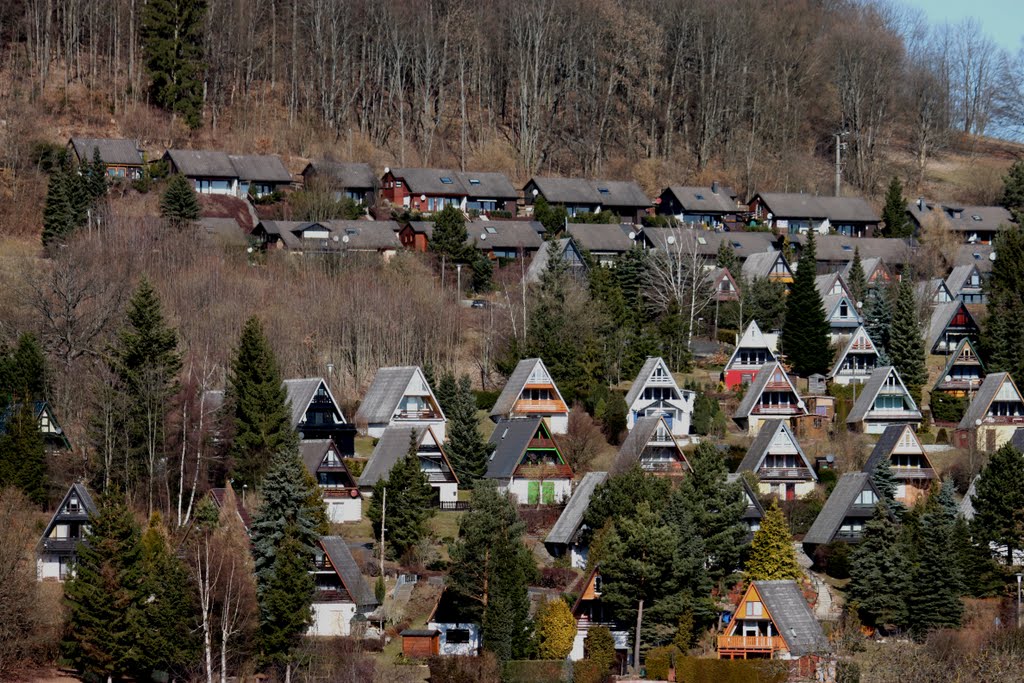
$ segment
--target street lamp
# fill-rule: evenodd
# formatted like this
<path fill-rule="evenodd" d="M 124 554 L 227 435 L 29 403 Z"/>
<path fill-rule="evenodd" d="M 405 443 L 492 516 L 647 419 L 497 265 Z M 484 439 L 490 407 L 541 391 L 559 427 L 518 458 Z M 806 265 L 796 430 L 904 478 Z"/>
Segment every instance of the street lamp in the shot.
<path fill-rule="evenodd" d="M 1018 630 L 1020 627 L 1021 603 L 1021 594 L 1022 576 L 1021 572 L 1016 574 L 1017 584 L 1017 602 L 1016 623 Z"/>
<path fill-rule="evenodd" d="M 457 269 L 457 302 L 461 301 L 461 272 L 462 264 L 460 263 L 456 265 Z"/>

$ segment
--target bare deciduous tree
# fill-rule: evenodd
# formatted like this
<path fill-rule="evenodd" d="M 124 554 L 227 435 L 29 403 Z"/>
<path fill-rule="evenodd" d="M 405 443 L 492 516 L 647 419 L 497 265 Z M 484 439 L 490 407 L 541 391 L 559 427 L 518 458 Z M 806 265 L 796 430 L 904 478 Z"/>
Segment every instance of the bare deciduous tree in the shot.
<path fill-rule="evenodd" d="M 687 228 L 673 227 L 664 229 L 666 233 L 663 246 L 652 253 L 646 273 L 646 292 L 654 306 L 663 311 L 676 310 L 686 322 L 680 332 L 686 336 L 687 350 L 691 348 L 694 323 L 714 300 L 714 291 L 707 276 L 707 271 L 712 262 L 702 254 L 696 231 Z"/>

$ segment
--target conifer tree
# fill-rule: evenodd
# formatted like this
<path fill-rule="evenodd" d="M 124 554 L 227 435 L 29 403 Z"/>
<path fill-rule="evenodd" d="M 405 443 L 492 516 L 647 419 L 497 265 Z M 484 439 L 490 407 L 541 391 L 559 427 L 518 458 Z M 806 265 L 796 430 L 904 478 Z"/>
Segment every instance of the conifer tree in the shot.
<path fill-rule="evenodd" d="M 1000 232 L 996 239 L 994 252 L 996 256 L 987 285 L 989 315 L 984 328 L 983 349 L 989 360 L 987 366 L 988 372 L 1007 371 L 1014 377 L 1024 376 L 1024 231 L 1018 224 L 1008 229 Z"/>
<path fill-rule="evenodd" d="M 5 434 L 0 434 L 0 489 L 9 486 L 18 487 L 34 504 L 41 505 L 46 502 L 48 484 L 45 447 L 32 401 L 23 400 L 10 408 L 11 413 Z"/>
<path fill-rule="evenodd" d="M 969 523 L 961 516 L 957 516 L 953 526 L 950 543 L 955 555 L 955 560 L 963 584 L 964 594 L 980 598 L 994 595 L 1003 588 L 1004 583 L 999 565 L 993 560 L 990 549 L 973 538 Z"/>
<path fill-rule="evenodd" d="M 959 628 L 964 608 L 960 598 L 963 589 L 955 550 L 952 545 L 953 522 L 941 506 L 941 501 L 928 501 L 928 508 L 921 517 L 919 529 L 920 541 L 916 546 L 917 561 L 913 569 L 908 587 L 907 605 L 909 612 L 913 617 L 910 621 L 911 631 L 917 638 L 936 628 Z"/>
<path fill-rule="evenodd" d="M 264 334 L 260 320 L 254 316 L 248 319 L 243 329 L 235 356 L 232 360 L 228 391 L 233 412 L 234 436 L 230 452 L 234 460 L 233 471 L 238 485 L 259 486 L 274 454 L 294 449 L 299 441 L 291 425 L 291 413 L 276 358 Z"/>
<path fill-rule="evenodd" d="M 450 384 L 454 390 L 450 398 L 442 401 L 439 394 L 439 401 L 447 419 L 445 452 L 460 481 L 466 485 L 485 474 L 491 447 L 482 435 L 478 418 L 475 397 L 472 391 L 469 375 L 464 375 L 456 382 L 453 375 L 446 373 L 440 383 L 444 387 L 443 392 L 448 394 Z"/>
<path fill-rule="evenodd" d="M 616 658 L 614 638 L 607 626 L 597 626 L 589 629 L 583 645 L 586 659 L 594 663 L 596 669 L 603 678 L 615 662 Z"/>
<path fill-rule="evenodd" d="M 722 239 L 719 245 L 716 255 L 716 266 L 720 268 L 725 268 L 735 277 L 739 276 L 738 268 L 739 264 L 735 251 L 729 239 Z"/>
<path fill-rule="evenodd" d="M 303 635 L 312 621 L 312 604 L 315 588 L 313 576 L 310 572 L 312 555 L 302 539 L 303 533 L 293 521 L 285 526 L 273 559 L 272 568 L 264 580 L 258 584 L 261 589 L 259 596 L 259 638 L 262 662 L 285 669 L 284 680 L 290 680 L 290 671 L 296 660 L 296 650 Z"/>
<path fill-rule="evenodd" d="M 671 492 L 671 484 L 664 478 L 644 472 L 637 464 L 627 471 L 616 475 L 596 487 L 584 516 L 585 527 L 592 533 L 604 527 L 608 520 L 615 521 L 630 516 L 639 504 L 646 502 L 655 513 L 661 513 L 669 499 Z"/>
<path fill-rule="evenodd" d="M 796 374 L 803 377 L 816 373 L 827 373 L 832 360 L 832 353 L 829 343 L 829 325 L 826 319 L 821 296 L 816 287 L 816 252 L 814 231 L 808 231 L 807 243 L 801 255 L 792 290 L 786 301 L 786 313 L 781 339 L 782 346 L 788 360 Z"/>
<path fill-rule="evenodd" d="M 865 328 L 878 350 L 880 355 L 887 359 L 890 340 L 890 329 L 893 317 L 893 291 L 897 288 L 891 285 L 886 287 L 879 287 L 868 292 L 864 308 Z M 880 365 L 888 364 L 880 359 Z"/>
<path fill-rule="evenodd" d="M 190 182 L 183 174 L 173 174 L 160 200 L 161 216 L 176 225 L 180 226 L 199 219 L 201 214 L 201 208 L 197 195 Z"/>
<path fill-rule="evenodd" d="M 1013 552 L 1024 547 L 1024 456 L 1008 442 L 994 452 L 979 475 L 972 500 L 975 512 L 971 528 L 980 540 L 1006 547 L 1007 564 L 1013 564 Z"/>
<path fill-rule="evenodd" d="M 909 278 L 904 278 L 898 285 L 896 304 L 889 333 L 889 344 L 887 349 L 890 360 L 916 403 L 920 406 L 923 387 L 927 379 L 926 354 L 925 345 L 920 328 L 913 289 Z"/>
<path fill-rule="evenodd" d="M 538 607 L 536 615 L 536 631 L 539 643 L 538 653 L 541 659 L 563 660 L 568 657 L 572 649 L 577 630 L 577 623 L 566 601 L 559 598 L 551 600 L 546 600 Z"/>
<path fill-rule="evenodd" d="M 386 549 L 389 557 L 400 559 L 408 552 L 415 549 L 428 530 L 426 524 L 436 511 L 436 505 L 433 501 L 433 490 L 421 469 L 418 455 L 419 439 L 417 432 L 413 430 L 406 454 L 392 467 L 387 477 L 377 481 L 373 488 L 373 494 L 367 514 L 373 525 L 374 538 L 380 538 L 384 492 L 387 491 L 386 525 Z"/>
<path fill-rule="evenodd" d="M 567 218 L 567 214 L 564 206 L 551 206 L 542 195 L 538 195 L 535 200 L 533 213 L 534 219 L 542 224 L 545 229 L 545 239 L 554 239 L 565 229 L 565 225 Z"/>
<path fill-rule="evenodd" d="M 903 186 L 897 177 L 893 176 L 887 188 L 882 217 L 885 228 L 885 236 L 897 238 L 908 237 L 913 234 L 913 226 L 907 218 L 906 213 L 907 202 L 903 194 Z"/>
<path fill-rule="evenodd" d="M 896 501 L 896 496 L 898 489 L 898 483 L 891 466 L 891 461 L 887 457 L 881 459 L 871 473 L 871 478 L 874 485 L 880 496 L 881 501 L 891 513 L 900 514 L 903 510 L 902 504 Z"/>
<path fill-rule="evenodd" d="M 1024 212 L 1024 161 L 1016 160 L 1011 166 L 1007 173 L 1003 178 L 1004 186 L 1002 194 L 998 203 L 1012 213 L 1019 213 Z"/>
<path fill-rule="evenodd" d="M 899 542 L 899 532 L 885 505 L 880 504 L 867 524 L 861 541 L 856 547 L 851 558 L 850 572 L 851 580 L 848 586 L 848 596 L 850 603 L 858 609 L 861 619 L 866 623 L 883 627 L 892 626 L 901 627 L 907 623 L 908 615 L 906 602 L 907 586 L 910 570 Z"/>
<path fill-rule="evenodd" d="M 207 7 L 206 0 L 149 0 L 142 8 L 141 38 L 146 69 L 150 79 L 150 97 L 157 106 L 182 117 L 191 128 L 198 128 L 202 122 L 204 64 L 203 60 L 204 30 Z"/>
<path fill-rule="evenodd" d="M 85 192 L 93 204 L 107 193 L 109 185 L 108 176 L 105 164 L 102 161 L 98 147 L 94 147 L 91 161 L 84 163 L 81 172 L 82 181 Z"/>
<path fill-rule="evenodd" d="M 0 406 L 13 399 L 44 400 L 47 394 L 47 377 L 46 359 L 35 335 L 29 332 L 21 335 L 15 348 L 8 354 L 0 355 Z"/>
<path fill-rule="evenodd" d="M 429 246 L 432 252 L 445 257 L 450 265 L 456 262 L 462 262 L 466 261 L 468 233 L 463 213 L 457 206 L 449 205 L 434 215 L 434 229 L 430 239 Z"/>
<path fill-rule="evenodd" d="M 750 554 L 745 566 L 745 571 L 751 580 L 780 580 L 791 579 L 798 580 L 803 577 L 803 573 L 797 561 L 792 537 L 778 502 L 773 499 L 762 520 L 760 528 L 755 532 L 751 545 Z"/>
<path fill-rule="evenodd" d="M 770 331 L 782 329 L 786 313 L 788 297 L 785 292 L 785 287 L 783 283 L 765 278 L 756 278 L 749 283 L 741 284 L 742 310 L 742 326 L 744 327 L 752 320 L 756 321 L 761 331 Z"/>
<path fill-rule="evenodd" d="M 866 304 L 865 299 L 868 290 L 867 285 L 867 280 L 859 250 L 859 247 L 855 247 L 854 254 L 847 283 L 855 302 L 864 305 Z"/>
<path fill-rule="evenodd" d="M 73 204 L 72 190 L 71 185 L 73 181 L 69 171 L 63 168 L 58 168 L 53 171 L 49 177 L 46 196 L 43 211 L 43 226 L 42 239 L 44 246 L 64 242 L 77 225 L 75 208 Z"/>

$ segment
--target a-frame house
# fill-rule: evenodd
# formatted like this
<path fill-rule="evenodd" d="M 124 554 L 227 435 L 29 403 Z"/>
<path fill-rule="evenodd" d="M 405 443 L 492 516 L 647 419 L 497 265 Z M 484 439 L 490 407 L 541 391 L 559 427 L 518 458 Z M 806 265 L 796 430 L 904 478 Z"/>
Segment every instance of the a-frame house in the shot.
<path fill-rule="evenodd" d="M 1005 372 L 996 372 L 986 376 L 957 427 L 956 438 L 957 444 L 963 448 L 969 448 L 973 437 L 976 448 L 991 453 L 1010 440 L 1018 427 L 1024 426 L 1024 399 L 1011 376 Z"/>
<path fill-rule="evenodd" d="M 748 388 L 733 417 L 734 421 L 750 435 L 757 434 L 763 421 L 781 418 L 786 419 L 798 417 L 807 414 L 806 406 L 782 365 L 775 360 L 761 367 Z"/>
<path fill-rule="evenodd" d="M 986 375 L 984 365 L 976 351 L 974 344 L 969 337 L 964 337 L 950 356 L 937 381 L 932 390 L 933 394 L 940 392 L 956 397 L 972 397 L 980 387 Z"/>
<path fill-rule="evenodd" d="M 919 425 L 922 419 L 921 413 L 895 368 L 891 366 L 883 366 L 875 369 L 861 390 L 846 420 L 848 427 L 855 431 L 872 434 L 882 434 L 889 425 L 903 423 Z"/>
<path fill-rule="evenodd" d="M 331 439 L 307 439 L 300 442 L 299 447 L 300 455 L 307 470 L 316 481 L 327 508 L 328 520 L 335 523 L 358 521 L 362 518 L 362 500 L 359 493 L 358 483 L 347 467 L 343 455 Z"/>
<path fill-rule="evenodd" d="M 672 432 L 667 420 L 661 415 L 653 415 L 638 418 L 623 442 L 612 466 L 613 475 L 627 471 L 637 464 L 645 471 L 661 475 L 681 475 L 692 470 L 683 451 Z"/>
<path fill-rule="evenodd" d="M 865 383 L 878 364 L 879 354 L 865 327 L 859 326 L 841 351 L 829 375 L 830 379 L 837 384 L 844 385 Z"/>
<path fill-rule="evenodd" d="M 929 305 L 943 304 L 952 301 L 954 298 L 944 280 L 940 278 L 934 278 L 929 280 L 920 282 L 917 286 L 917 294 L 918 300 Z"/>
<path fill-rule="evenodd" d="M 844 294 L 829 294 L 822 298 L 825 316 L 830 328 L 829 335 L 831 344 L 835 344 L 851 336 L 857 328 L 861 326 L 863 321 L 852 296 Z"/>
<path fill-rule="evenodd" d="M 553 558 L 568 556 L 570 564 L 573 568 L 584 569 L 587 564 L 589 554 L 588 529 L 584 523 L 585 514 L 596 488 L 607 480 L 608 472 L 587 472 L 576 485 L 568 502 L 544 541 L 545 548 Z"/>
<path fill-rule="evenodd" d="M 612 635 L 617 661 L 620 667 L 631 660 L 631 642 L 629 638 L 629 625 L 617 621 L 614 616 L 614 611 L 602 602 L 602 578 L 598 564 L 575 585 L 574 590 L 579 596 L 571 609 L 577 630 L 569 657 L 570 661 L 579 661 L 585 658 L 585 642 L 590 629 L 600 626 L 608 628 Z"/>
<path fill-rule="evenodd" d="M 496 481 L 499 491 L 511 493 L 521 504 L 556 504 L 567 500 L 571 493 L 572 469 L 565 461 L 558 448 L 545 421 L 539 416 L 527 418 L 499 419 L 489 441 L 492 448 L 485 477 Z"/>
<path fill-rule="evenodd" d="M 379 603 L 362 574 L 344 538 L 337 536 L 321 536 L 315 552 L 312 574 L 316 586 L 312 603 L 312 621 L 305 635 L 325 637 L 342 637 L 350 635 L 353 621 L 358 617 L 363 619 L 377 608 Z"/>
<path fill-rule="evenodd" d="M 710 270 L 707 274 L 707 280 L 711 287 L 714 300 L 719 303 L 723 302 L 736 301 L 739 299 L 739 287 L 735 279 L 728 268 L 721 267 L 717 267 Z"/>
<path fill-rule="evenodd" d="M 349 424 L 326 382 L 322 377 L 287 379 L 283 383 L 290 404 L 292 428 L 296 430 L 300 439 L 331 439 L 344 455 L 349 456 L 354 454 L 354 445 L 355 427 Z"/>
<path fill-rule="evenodd" d="M 897 486 L 896 499 L 910 507 L 921 497 L 927 495 L 937 476 L 928 456 L 913 427 L 908 424 L 888 425 L 878 440 L 863 469 L 865 473 L 872 475 L 880 462 L 888 458 Z"/>
<path fill-rule="evenodd" d="M 814 490 L 817 478 L 812 465 L 786 421 L 778 418 L 765 421 L 737 469 L 739 473 L 750 471 L 757 476 L 761 493 L 774 495 L 780 500 L 792 500 L 802 497 Z"/>
<path fill-rule="evenodd" d="M 31 402 L 31 408 L 33 416 L 36 420 L 45 445 L 48 450 L 71 450 L 71 445 L 64 431 L 57 420 L 53 410 L 49 403 L 43 399 Z M 7 434 L 8 426 L 22 408 L 23 404 L 19 402 L 9 404 L 5 409 L 0 410 L 0 436 Z"/>
<path fill-rule="evenodd" d="M 355 420 L 357 427 L 371 437 L 379 438 L 390 425 L 430 427 L 440 440 L 445 440 L 446 419 L 442 409 L 419 366 L 380 368 L 356 413 Z"/>
<path fill-rule="evenodd" d="M 71 576 L 79 543 L 86 542 L 90 528 L 90 517 L 96 513 L 97 509 L 89 492 L 83 484 L 75 483 L 68 490 L 54 514 L 45 528 L 37 548 L 37 577 L 40 581 L 49 579 L 63 581 Z"/>
<path fill-rule="evenodd" d="M 522 359 L 513 371 L 490 413 L 491 420 L 497 422 L 504 418 L 530 417 L 538 416 L 544 419 L 553 434 L 563 434 L 567 432 L 569 410 L 549 372 L 540 358 Z"/>
<path fill-rule="evenodd" d="M 869 288 L 874 288 L 887 285 L 893 281 L 894 277 L 892 272 L 880 257 L 870 257 L 862 259 L 862 268 L 864 272 L 866 283 Z M 847 264 L 842 273 L 844 277 L 848 280 L 854 264 L 852 258 Z"/>
<path fill-rule="evenodd" d="M 854 544 L 859 543 L 862 538 L 866 522 L 872 517 L 880 497 L 870 475 L 866 472 L 855 472 L 841 475 L 827 500 L 804 537 L 803 544 L 808 556 L 813 557 L 816 548 L 836 541 Z"/>
<path fill-rule="evenodd" d="M 693 391 L 681 390 L 661 357 L 647 359 L 626 395 L 626 402 L 629 407 L 627 418 L 627 429 L 632 430 L 638 419 L 647 416 L 663 416 L 674 436 L 685 437 L 689 434 L 695 396 Z"/>
<path fill-rule="evenodd" d="M 742 486 L 746 503 L 746 507 L 741 518 L 741 520 L 747 530 L 746 541 L 751 542 L 754 533 L 760 529 L 761 521 L 766 513 L 760 502 L 757 494 L 743 475 L 737 472 L 727 474 L 727 483 L 732 484 L 739 482 Z"/>
<path fill-rule="evenodd" d="M 749 283 L 759 279 L 766 279 L 773 282 L 781 282 L 788 287 L 792 285 L 794 278 L 792 269 L 781 251 L 771 249 L 767 251 L 755 253 L 748 256 L 741 266 L 741 275 L 744 280 Z"/>
<path fill-rule="evenodd" d="M 926 344 L 929 353 L 937 355 L 945 355 L 955 350 L 961 339 L 968 338 L 978 341 L 980 333 L 980 327 L 968 308 L 962 300 L 955 300 L 944 304 L 935 305 L 930 319 Z"/>
<path fill-rule="evenodd" d="M 971 263 L 954 267 L 945 281 L 947 288 L 954 298 L 969 304 L 980 304 L 987 303 L 987 297 L 984 291 L 985 278 L 976 264 Z"/>
<path fill-rule="evenodd" d="M 773 347 L 757 325 L 756 321 L 752 320 L 745 330 L 734 351 L 724 368 L 723 372 L 725 387 L 730 390 L 745 384 L 752 384 L 757 373 L 765 364 L 775 361 L 776 357 Z"/>
<path fill-rule="evenodd" d="M 841 273 L 836 272 L 832 272 L 824 274 L 817 275 L 815 279 L 815 283 L 819 294 L 823 299 L 828 296 L 837 295 L 843 295 L 852 300 L 853 296 Z"/>
<path fill-rule="evenodd" d="M 396 425 L 387 428 L 376 445 L 359 478 L 359 486 L 364 495 L 372 495 L 372 491 L 377 482 L 388 477 L 391 469 L 407 455 L 414 438 L 417 448 L 416 454 L 419 460 L 420 468 L 434 490 L 436 503 L 441 507 L 448 505 L 452 510 L 458 499 L 458 478 L 445 453 L 444 446 L 441 440 L 430 427 L 420 427 L 404 425 Z"/>

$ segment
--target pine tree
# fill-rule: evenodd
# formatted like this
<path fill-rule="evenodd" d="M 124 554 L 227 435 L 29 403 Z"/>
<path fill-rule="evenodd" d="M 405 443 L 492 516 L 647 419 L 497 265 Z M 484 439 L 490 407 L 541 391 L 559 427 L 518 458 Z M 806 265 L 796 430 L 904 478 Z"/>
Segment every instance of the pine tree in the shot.
<path fill-rule="evenodd" d="M 1007 564 L 1013 564 L 1013 552 L 1024 547 L 1024 456 L 1007 442 L 993 454 L 979 476 L 972 501 L 975 511 L 972 528 L 979 540 L 990 542 L 1006 547 Z"/>
<path fill-rule="evenodd" d="M 91 161 L 83 163 L 80 172 L 82 185 L 85 194 L 93 204 L 107 193 L 109 185 L 106 167 L 102 161 L 98 147 L 94 147 Z"/>
<path fill-rule="evenodd" d="M 829 325 L 826 319 L 822 299 L 816 285 L 816 253 L 814 231 L 808 231 L 807 243 L 801 255 L 792 290 L 786 301 L 786 313 L 781 339 L 782 346 L 788 360 L 796 374 L 804 378 L 815 373 L 827 374 L 832 360 L 832 351 L 829 345 Z"/>
<path fill-rule="evenodd" d="M 367 514 L 373 525 L 374 538 L 380 538 L 384 492 L 387 491 L 386 523 L 387 527 L 386 547 L 388 556 L 399 559 L 415 548 L 427 533 L 427 522 L 434 515 L 436 508 L 433 502 L 433 490 L 421 469 L 418 455 L 419 439 L 417 433 L 413 430 L 406 455 L 393 466 L 386 479 L 379 479 L 373 488 L 373 494 Z"/>
<path fill-rule="evenodd" d="M 803 573 L 797 561 L 792 538 L 778 502 L 774 498 L 765 515 L 760 527 L 755 533 L 751 544 L 750 555 L 746 563 L 745 570 L 751 580 L 780 580 L 791 579 L 798 580 L 803 577 Z"/>
<path fill-rule="evenodd" d="M 486 471 L 491 448 L 481 433 L 476 404 L 469 376 L 464 374 L 457 382 L 452 373 L 445 373 L 439 383 L 438 400 L 448 420 L 446 431 L 447 442 L 445 446 L 445 452 L 460 481 L 466 485 L 483 476 Z"/>
<path fill-rule="evenodd" d="M 653 512 L 660 514 L 668 501 L 671 493 L 671 483 L 664 478 L 644 472 L 638 464 L 625 472 L 611 477 L 603 483 L 597 486 L 584 515 L 584 524 L 591 534 L 602 528 L 609 520 L 614 521 L 630 516 L 640 503 L 647 503 Z"/>
<path fill-rule="evenodd" d="M 877 288 L 868 291 L 864 309 L 865 328 L 879 352 L 880 356 L 888 357 L 888 350 L 890 342 L 890 330 L 893 318 L 893 292 L 896 288 L 894 285 L 882 288 Z M 880 365 L 886 365 L 880 359 Z"/>
<path fill-rule="evenodd" d="M 921 405 L 922 389 L 927 379 L 926 355 L 925 346 L 920 327 L 913 289 L 909 278 L 904 278 L 898 285 L 896 304 L 889 333 L 889 344 L 887 349 L 890 360 L 916 403 Z"/>
<path fill-rule="evenodd" d="M 259 642 L 263 662 L 285 668 L 285 680 L 290 679 L 290 669 L 295 661 L 295 652 L 303 635 L 312 621 L 312 603 L 315 589 L 314 580 L 311 573 L 312 555 L 309 547 L 305 544 L 301 530 L 293 522 L 285 525 L 271 565 L 271 570 L 259 584 Z"/>
<path fill-rule="evenodd" d="M 881 501 L 892 514 L 901 514 L 904 509 L 903 505 L 895 500 L 898 489 L 898 482 L 892 469 L 890 458 L 882 458 L 871 473 L 872 482 L 879 494 Z"/>
<path fill-rule="evenodd" d="M 539 655 L 541 659 L 563 660 L 568 657 L 572 649 L 578 626 L 566 601 L 559 598 L 555 598 L 541 603 L 536 612 L 536 631 L 539 643 Z"/>
<path fill-rule="evenodd" d="M 31 333 L 24 333 L 19 338 L 17 345 L 10 353 L 0 357 L 0 406 L 16 398 L 34 400 L 44 400 L 47 394 L 47 378 L 46 359 L 35 335 Z"/>
<path fill-rule="evenodd" d="M 716 267 L 727 269 L 734 276 L 739 276 L 739 263 L 734 249 L 729 239 L 722 239 L 719 245 L 716 255 Z"/>
<path fill-rule="evenodd" d="M 906 200 L 903 194 L 903 188 L 898 178 L 894 175 L 887 189 L 882 217 L 885 228 L 885 236 L 897 238 L 908 237 L 913 234 L 913 225 L 908 220 L 906 214 Z"/>
<path fill-rule="evenodd" d="M 855 247 L 854 254 L 847 283 L 851 293 L 856 303 L 865 304 L 865 297 L 867 294 L 867 282 L 861 257 L 859 251 L 859 247 Z"/>
<path fill-rule="evenodd" d="M 929 501 L 927 510 L 922 516 L 920 522 L 920 543 L 916 544 L 917 558 L 908 587 L 907 606 L 913 617 L 910 622 L 912 633 L 917 637 L 921 637 L 931 630 L 939 628 L 959 628 L 964 608 L 960 598 L 963 591 L 955 550 L 952 544 L 953 523 L 939 501 Z"/>
<path fill-rule="evenodd" d="M 752 320 L 757 322 L 760 329 L 764 331 L 778 330 L 782 328 L 786 313 L 788 297 L 785 292 L 785 285 L 780 282 L 770 280 L 766 278 L 755 278 L 751 283 L 741 285 L 743 328 Z"/>
<path fill-rule="evenodd" d="M 197 195 L 190 181 L 182 174 L 173 174 L 170 179 L 167 187 L 161 198 L 160 205 L 162 217 L 176 225 L 180 226 L 199 219 L 201 214 L 201 208 Z"/>
<path fill-rule="evenodd" d="M 950 544 L 954 551 L 956 564 L 962 581 L 965 594 L 980 598 L 995 595 L 1003 588 L 1004 584 L 999 566 L 993 559 L 989 548 L 979 543 L 973 538 L 969 524 L 962 516 L 958 516 L 953 525 Z"/>
<path fill-rule="evenodd" d="M 986 364 L 989 372 L 1005 371 L 1016 377 L 1024 376 L 1024 229 L 1014 226 L 1009 229 L 1000 232 L 996 239 L 994 252 L 996 256 L 987 285 L 989 314 L 984 328 L 983 351 L 990 361 Z"/>
<path fill-rule="evenodd" d="M 155 104 L 168 111 L 181 115 L 191 128 L 198 128 L 202 122 L 204 65 L 203 61 L 204 31 L 207 7 L 206 0 L 150 0 L 143 7 L 142 14 L 141 37 L 146 69 L 151 81 L 150 96 Z"/>
<path fill-rule="evenodd" d="M 908 617 L 906 598 L 910 570 L 899 542 L 899 531 L 884 505 L 879 504 L 872 519 L 866 524 L 863 538 L 854 551 L 851 559 L 850 572 L 851 580 L 848 586 L 848 599 L 858 610 L 862 620 L 866 623 L 885 627 L 890 626 L 901 627 L 907 623 Z"/>
<path fill-rule="evenodd" d="M 43 224 L 42 241 L 44 246 L 64 242 L 77 225 L 75 208 L 72 202 L 72 178 L 70 172 L 61 167 L 53 171 L 49 178 L 46 196 L 43 211 Z"/>
<path fill-rule="evenodd" d="M 10 408 L 11 413 L 5 434 L 0 435 L 0 489 L 9 486 L 16 486 L 34 503 L 41 505 L 46 502 L 48 482 L 45 447 L 32 401 L 24 400 Z"/>
<path fill-rule="evenodd" d="M 567 214 L 564 206 L 551 206 L 542 195 L 538 195 L 535 199 L 533 213 L 534 219 L 542 224 L 545 229 L 545 239 L 554 239 L 565 229 L 565 225 L 567 218 Z"/>
<path fill-rule="evenodd" d="M 1003 178 L 1004 186 L 1002 194 L 999 200 L 999 204 L 1004 207 L 1012 213 L 1019 213 L 1024 212 L 1024 161 L 1018 160 L 1013 163 L 1007 173 Z"/>
<path fill-rule="evenodd" d="M 463 213 L 459 208 L 453 205 L 449 205 L 434 215 L 434 228 L 429 244 L 431 251 L 446 258 L 449 264 L 466 261 L 468 233 Z"/>
<path fill-rule="evenodd" d="M 291 413 L 276 359 L 258 318 L 252 317 L 245 323 L 231 368 L 228 391 L 233 413 L 234 435 L 231 452 L 234 462 L 233 471 L 239 485 L 258 487 L 274 454 L 294 449 L 299 441 L 291 425 Z"/>

